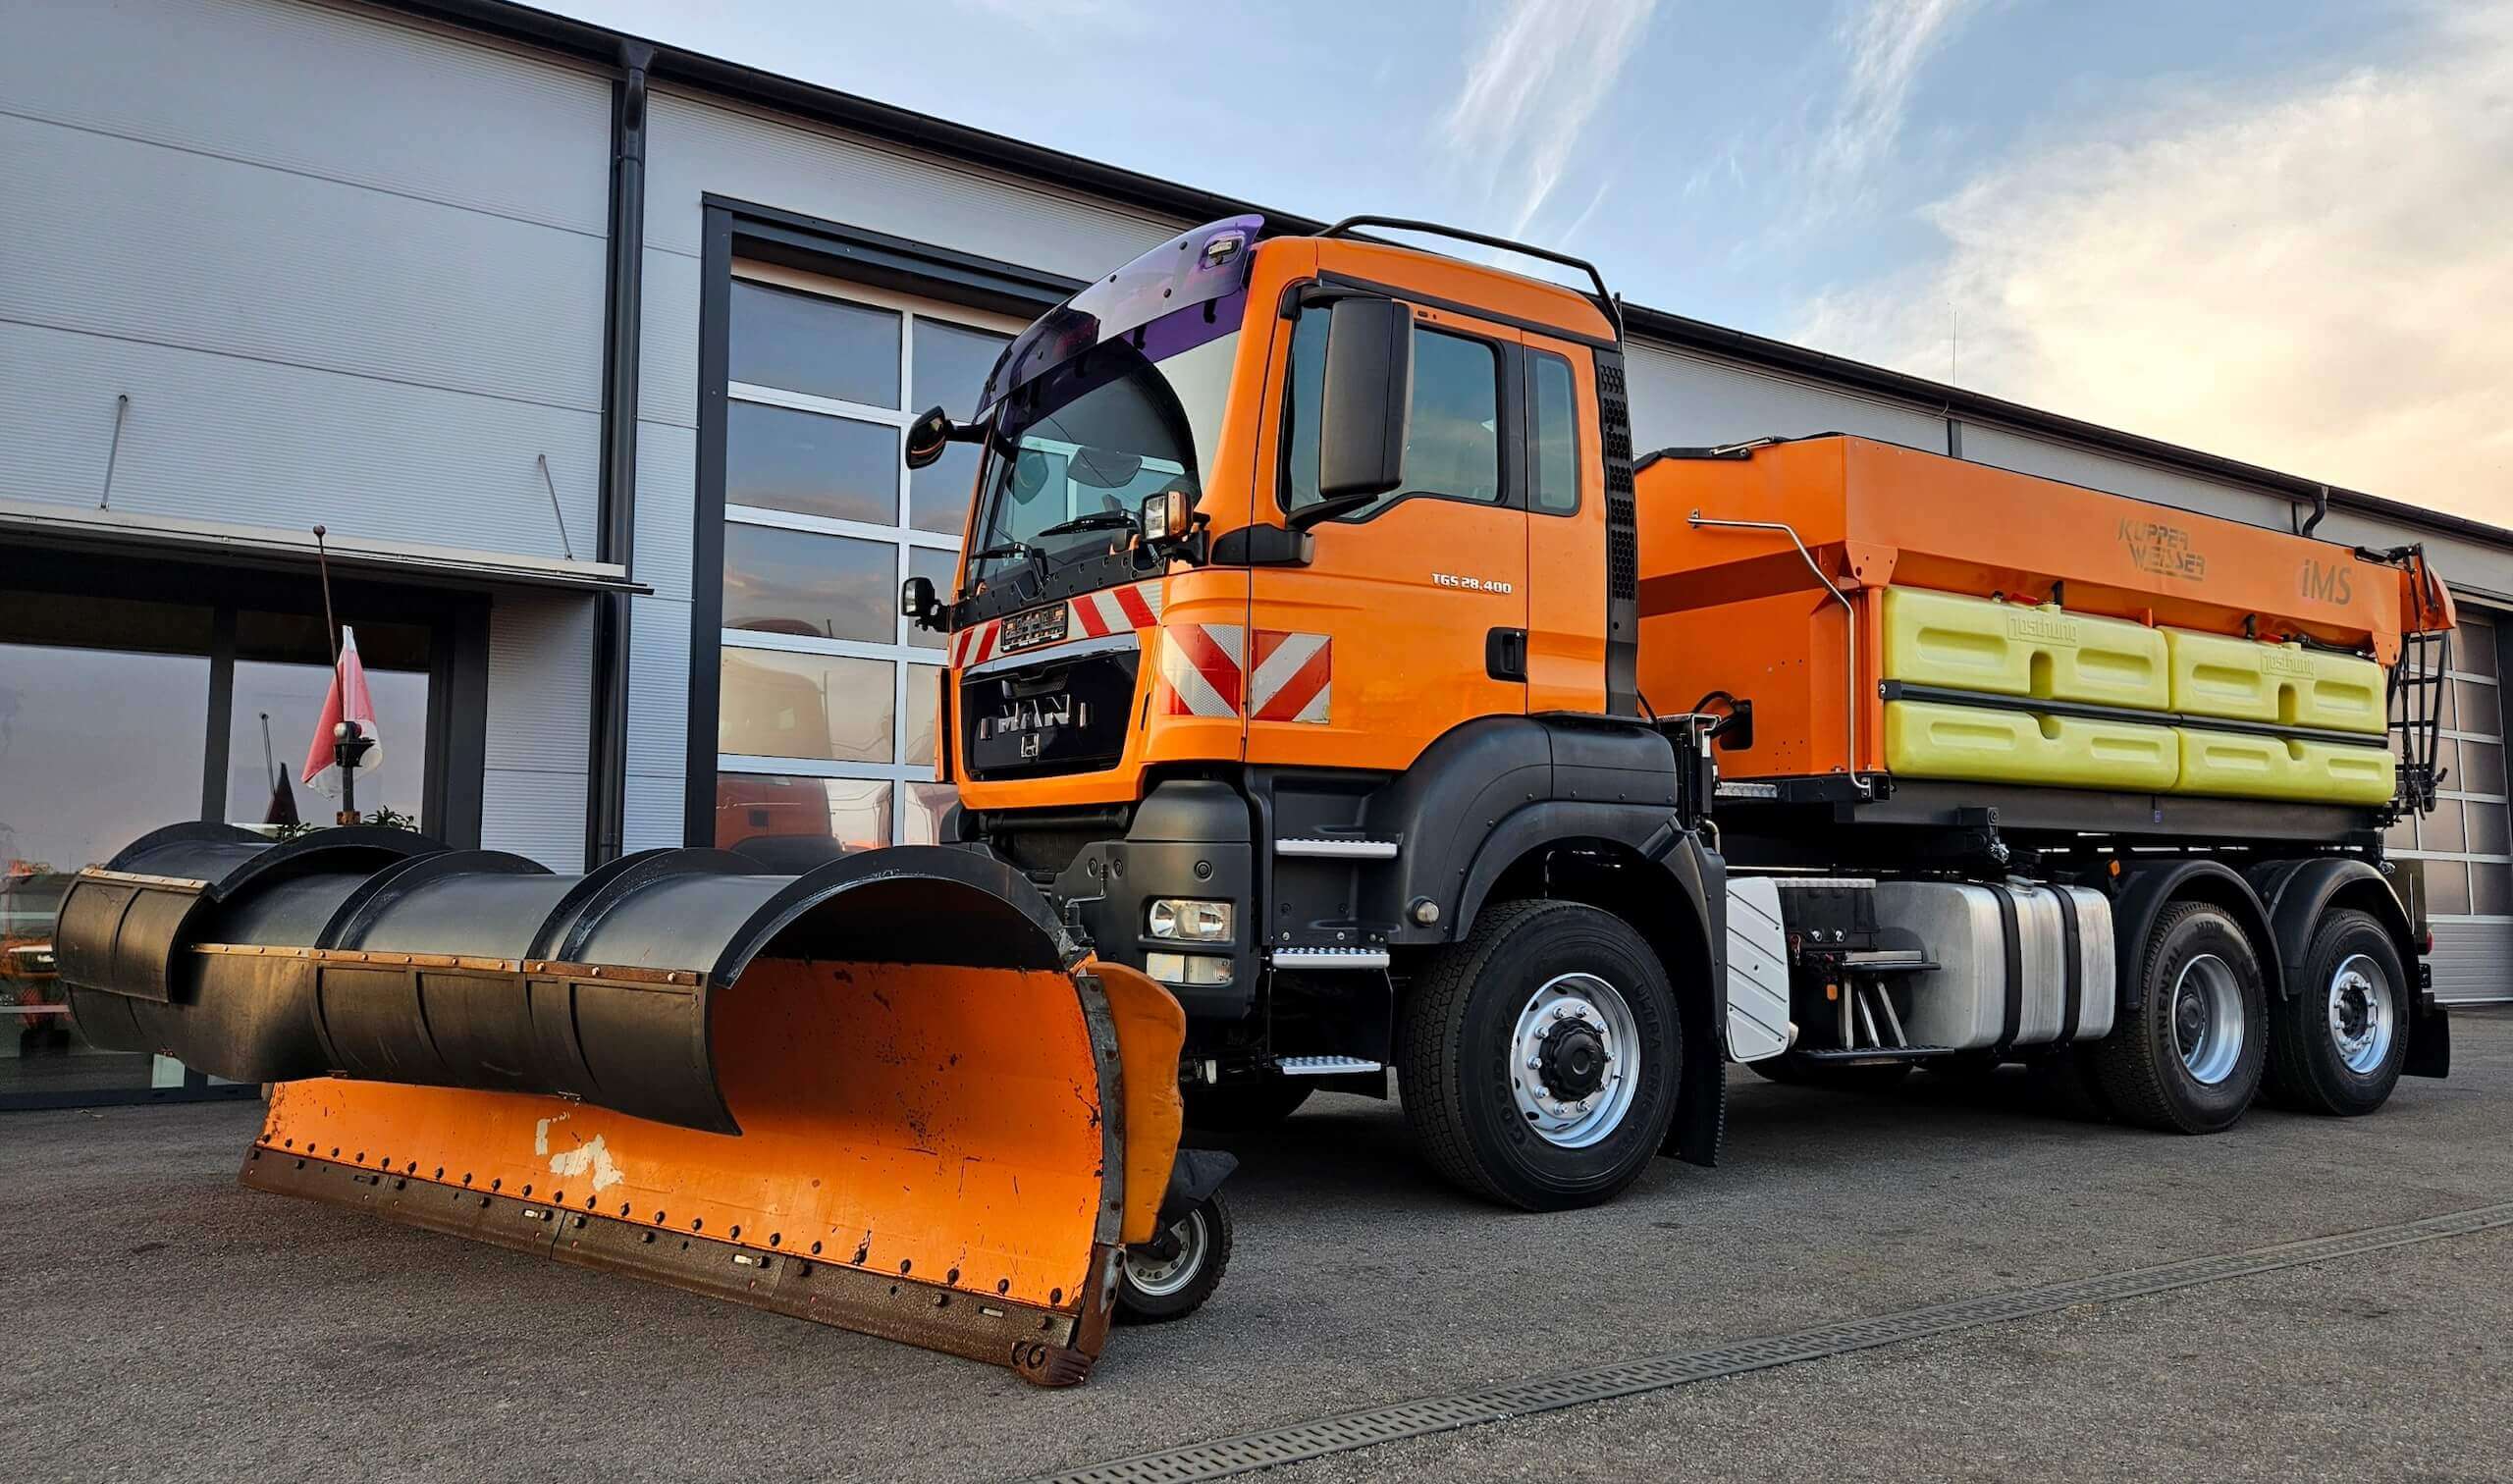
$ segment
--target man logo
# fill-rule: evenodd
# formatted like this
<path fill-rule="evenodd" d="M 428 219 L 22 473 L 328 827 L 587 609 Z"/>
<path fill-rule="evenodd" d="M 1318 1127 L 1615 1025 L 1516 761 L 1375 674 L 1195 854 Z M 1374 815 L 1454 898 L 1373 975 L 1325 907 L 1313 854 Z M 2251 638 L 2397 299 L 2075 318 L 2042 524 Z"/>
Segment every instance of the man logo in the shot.
<path fill-rule="evenodd" d="M 2352 565 L 2325 565 L 2318 561 L 2307 559 L 2299 573 L 2299 589 L 2302 597 L 2316 601 L 2345 606 L 2352 601 Z"/>

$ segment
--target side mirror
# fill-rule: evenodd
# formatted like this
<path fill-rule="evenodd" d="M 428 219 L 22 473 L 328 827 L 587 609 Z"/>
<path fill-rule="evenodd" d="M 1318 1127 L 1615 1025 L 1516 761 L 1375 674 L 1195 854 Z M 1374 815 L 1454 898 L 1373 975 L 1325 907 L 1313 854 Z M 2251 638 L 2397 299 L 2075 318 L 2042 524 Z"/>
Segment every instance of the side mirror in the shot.
<path fill-rule="evenodd" d="M 936 588 L 931 578 L 921 575 L 905 578 L 900 591 L 900 612 L 918 627 L 932 631 L 941 631 L 948 624 L 948 607 L 939 601 Z"/>
<path fill-rule="evenodd" d="M 919 416 L 906 430 L 904 440 L 904 462 L 909 469 L 919 469 L 929 466 L 940 457 L 957 427 L 942 406 L 937 404 Z"/>
<path fill-rule="evenodd" d="M 1319 493 L 1322 503 L 1372 498 L 1397 489 L 1401 481 L 1411 400 L 1412 314 L 1406 305 L 1384 297 L 1353 296 L 1332 303 L 1324 361 L 1319 426 Z"/>

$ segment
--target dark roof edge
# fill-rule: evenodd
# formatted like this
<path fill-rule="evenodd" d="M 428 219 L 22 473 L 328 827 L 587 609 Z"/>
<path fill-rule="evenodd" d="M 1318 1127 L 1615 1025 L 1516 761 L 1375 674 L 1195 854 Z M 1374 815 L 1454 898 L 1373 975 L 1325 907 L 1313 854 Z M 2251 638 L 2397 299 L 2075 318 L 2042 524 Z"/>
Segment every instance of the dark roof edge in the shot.
<path fill-rule="evenodd" d="M 1324 222 L 1264 207 L 695 52 L 646 41 L 617 30 L 505 0 L 376 0 L 388 9 L 560 52 L 607 67 L 617 66 L 624 43 L 654 48 L 647 76 L 796 115 L 975 166 L 1033 178 L 1156 214 L 1198 222 L 1261 211 L 1271 231 L 1305 235 L 1323 231 Z M 2321 486 L 2315 481 L 1638 304 L 1624 305 L 1632 338 L 1700 350 L 1941 410 L 1951 417 L 1998 423 L 2208 477 L 2238 482 L 2308 504 Z M 2331 506 L 2512 549 L 2513 530 L 2333 485 Z"/>

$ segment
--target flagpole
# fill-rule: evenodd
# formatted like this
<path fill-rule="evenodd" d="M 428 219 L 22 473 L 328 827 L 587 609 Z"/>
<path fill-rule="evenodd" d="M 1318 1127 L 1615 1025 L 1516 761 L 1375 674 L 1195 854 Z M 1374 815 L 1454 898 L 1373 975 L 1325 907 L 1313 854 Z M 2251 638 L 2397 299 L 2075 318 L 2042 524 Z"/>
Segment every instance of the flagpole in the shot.
<path fill-rule="evenodd" d="M 336 823 L 344 826 L 359 823 L 354 797 L 354 774 L 356 761 L 367 745 L 359 736 L 358 724 L 347 715 L 347 689 L 338 626 L 335 619 L 329 583 L 325 526 L 318 524 L 311 528 L 317 544 L 319 579 L 324 603 L 327 639 L 331 651 L 335 689 L 344 697 L 343 718 L 336 728 L 335 763 L 341 777 L 341 808 L 336 815 Z"/>

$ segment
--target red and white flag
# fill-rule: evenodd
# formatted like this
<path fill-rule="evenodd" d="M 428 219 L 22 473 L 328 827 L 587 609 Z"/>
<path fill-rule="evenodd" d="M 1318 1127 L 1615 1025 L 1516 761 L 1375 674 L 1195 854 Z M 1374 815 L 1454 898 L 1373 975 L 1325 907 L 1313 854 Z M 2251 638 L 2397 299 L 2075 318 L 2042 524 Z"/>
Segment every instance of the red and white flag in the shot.
<path fill-rule="evenodd" d="M 356 771 L 369 772 L 381 764 L 383 751 L 368 684 L 350 628 L 343 626 L 339 664 L 335 667 L 322 717 L 310 744 L 300 780 L 328 797 L 340 797 L 341 781 L 336 760 L 337 728 L 345 719 L 358 723 L 362 734 L 375 743 L 358 760 Z"/>

